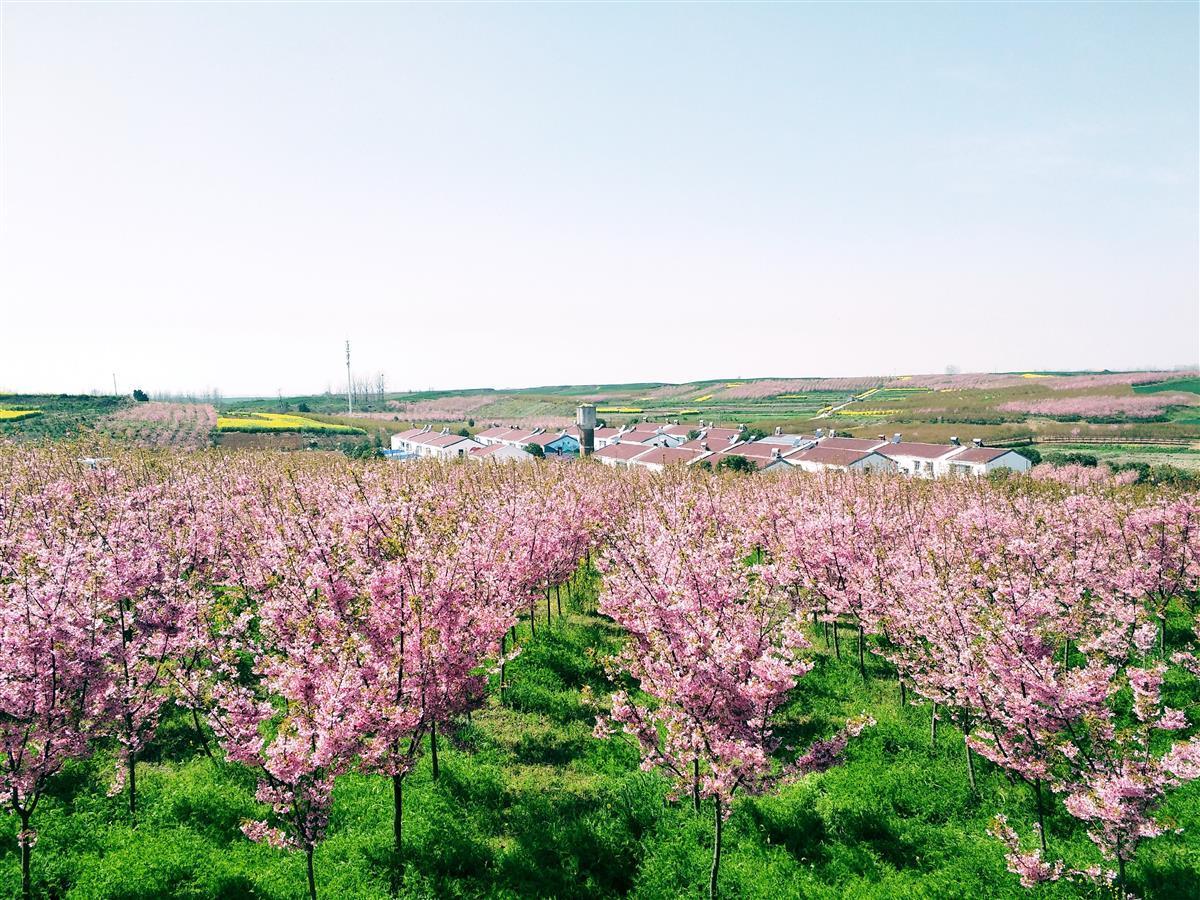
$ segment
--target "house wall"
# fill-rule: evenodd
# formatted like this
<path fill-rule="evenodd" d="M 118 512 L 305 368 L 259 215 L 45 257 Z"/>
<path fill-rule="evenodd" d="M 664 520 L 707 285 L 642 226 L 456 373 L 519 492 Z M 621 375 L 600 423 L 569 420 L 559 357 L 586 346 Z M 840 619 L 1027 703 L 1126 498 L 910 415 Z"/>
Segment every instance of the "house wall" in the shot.
<path fill-rule="evenodd" d="M 570 435 L 564 435 L 547 445 L 544 449 L 548 452 L 553 452 L 561 454 L 570 453 L 578 453 L 580 448 L 579 440 Z"/>
<path fill-rule="evenodd" d="M 874 454 L 856 462 L 849 467 L 856 471 L 894 471 L 895 467 L 893 463 L 888 459 L 877 454 Z"/>
<path fill-rule="evenodd" d="M 1032 463 L 1025 457 L 1015 452 L 1009 452 L 986 464 L 986 471 L 990 471 L 994 469 L 1005 468 L 1020 472 L 1026 472 L 1032 467 Z"/>

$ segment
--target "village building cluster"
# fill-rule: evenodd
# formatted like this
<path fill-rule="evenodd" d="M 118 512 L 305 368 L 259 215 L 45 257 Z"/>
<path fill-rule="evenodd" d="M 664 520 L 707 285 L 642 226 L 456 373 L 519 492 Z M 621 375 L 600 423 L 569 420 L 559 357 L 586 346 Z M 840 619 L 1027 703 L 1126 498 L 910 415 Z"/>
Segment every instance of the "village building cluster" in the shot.
<path fill-rule="evenodd" d="M 947 445 L 904 441 L 901 434 L 873 439 L 845 437 L 819 427 L 812 435 L 776 433 L 751 440 L 745 427 L 721 427 L 712 423 L 693 425 L 645 423 L 622 427 L 597 427 L 593 433 L 595 460 L 612 467 L 642 467 L 659 472 L 670 465 L 707 465 L 715 468 L 728 457 L 739 456 L 759 471 L 790 469 L 900 472 L 914 477 L 981 476 L 997 468 L 1024 472 L 1032 466 L 1028 459 L 1010 448 L 986 447 L 977 439 L 966 445 L 953 437 Z M 494 425 L 472 436 L 424 426 L 393 435 L 391 457 L 396 459 L 437 458 L 446 460 L 463 459 L 481 462 L 521 462 L 539 456 L 568 459 L 579 457 L 584 437 L 577 425 L 556 431 Z"/>

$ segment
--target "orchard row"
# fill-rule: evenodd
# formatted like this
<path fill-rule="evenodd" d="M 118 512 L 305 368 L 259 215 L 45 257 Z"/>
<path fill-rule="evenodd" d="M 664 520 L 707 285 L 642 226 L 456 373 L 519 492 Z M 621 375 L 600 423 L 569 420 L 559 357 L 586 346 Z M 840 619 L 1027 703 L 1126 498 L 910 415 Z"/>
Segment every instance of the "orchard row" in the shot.
<path fill-rule="evenodd" d="M 0 457 L 0 798 L 19 819 L 23 886 L 29 896 L 38 802 L 65 763 L 109 744 L 120 748 L 111 787 L 137 816 L 137 765 L 169 703 L 188 709 L 208 752 L 255 771 L 265 817 L 242 825 L 247 837 L 305 853 L 310 896 L 316 897 L 313 855 L 327 828 L 335 777 L 351 770 L 391 780 L 396 864 L 403 860 L 404 778 L 427 747 L 437 777 L 437 733 L 506 688 L 505 665 L 518 652 L 516 624 L 550 614 L 553 593 L 586 565 L 603 576 L 598 610 L 628 633 L 622 650 L 608 662 L 616 692 L 598 699 L 597 735 L 636 742 L 645 767 L 662 772 L 695 807 L 712 800 L 714 836 L 710 894 L 716 895 L 722 825 L 733 799 L 833 765 L 872 718 L 866 708 L 837 733 L 803 747 L 781 746 L 776 715 L 812 667 L 814 634 L 856 658 L 865 679 L 867 653 L 879 658 L 905 697 L 930 709 L 932 730 L 950 720 L 967 736 L 962 759 L 971 779 L 979 756 L 1035 787 L 1039 817 L 1054 802 L 1088 827 L 1096 858 L 1059 861 L 1046 852 L 1045 830 L 1021 836 L 1000 817 L 992 827 L 1024 885 L 1063 878 L 1124 884 L 1124 866 L 1139 843 L 1168 827 L 1156 815 L 1168 791 L 1200 775 L 1200 740 L 1188 711 L 1164 703 L 1164 679 L 1195 679 L 1200 670 L 1192 645 L 1200 575 L 1200 496 L 1119 484 L 1076 469 L 1056 469 L 1053 480 L 920 482 L 896 477 L 824 474 L 759 479 L 679 471 L 660 475 L 592 466 L 365 465 L 326 456 L 129 454 L 88 468 L 54 450 L 8 448 Z M 1189 635 L 1167 634 L 1167 617 L 1188 622 Z"/>

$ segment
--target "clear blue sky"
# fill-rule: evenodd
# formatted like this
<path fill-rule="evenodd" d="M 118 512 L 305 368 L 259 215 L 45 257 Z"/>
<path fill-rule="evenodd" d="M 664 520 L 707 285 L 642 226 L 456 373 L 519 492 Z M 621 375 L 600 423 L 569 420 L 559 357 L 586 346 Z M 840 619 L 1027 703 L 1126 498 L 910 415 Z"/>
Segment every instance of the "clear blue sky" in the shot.
<path fill-rule="evenodd" d="M 138 384 L 150 390 L 219 388 L 227 394 L 316 391 L 342 383 L 342 340 L 352 339 L 358 372 L 386 371 L 392 388 L 918 372 L 1178 365 L 1200 358 L 1200 239 L 1197 4 L 681 5 L 24 4 L 3 3 L 0 389 L 84 390 Z"/>

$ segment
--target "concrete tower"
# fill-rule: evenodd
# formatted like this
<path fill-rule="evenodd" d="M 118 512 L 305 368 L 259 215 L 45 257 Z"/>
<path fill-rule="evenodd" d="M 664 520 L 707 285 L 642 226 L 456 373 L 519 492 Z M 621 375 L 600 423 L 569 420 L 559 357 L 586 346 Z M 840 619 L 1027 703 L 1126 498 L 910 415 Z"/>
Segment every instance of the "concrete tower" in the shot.
<path fill-rule="evenodd" d="M 580 431 L 580 456 L 586 456 L 594 452 L 595 444 L 596 410 L 594 404 L 582 404 L 577 407 L 576 423 Z"/>

